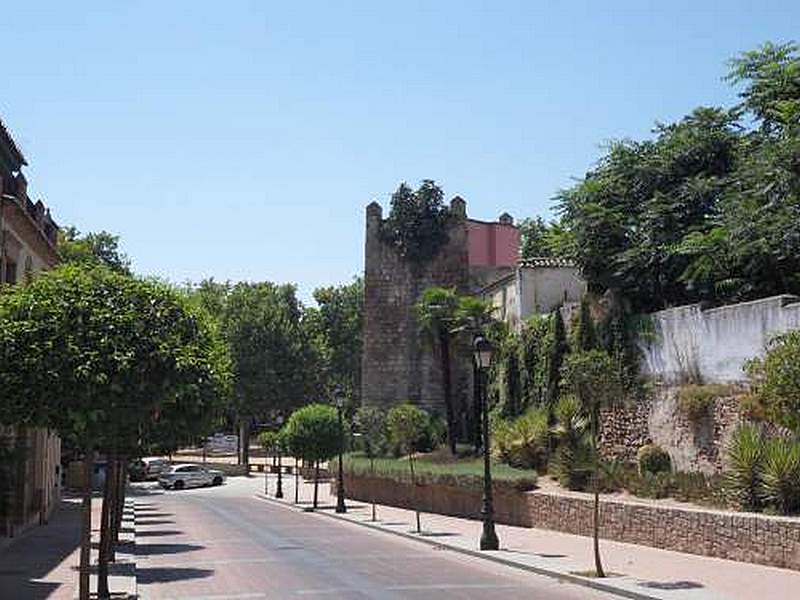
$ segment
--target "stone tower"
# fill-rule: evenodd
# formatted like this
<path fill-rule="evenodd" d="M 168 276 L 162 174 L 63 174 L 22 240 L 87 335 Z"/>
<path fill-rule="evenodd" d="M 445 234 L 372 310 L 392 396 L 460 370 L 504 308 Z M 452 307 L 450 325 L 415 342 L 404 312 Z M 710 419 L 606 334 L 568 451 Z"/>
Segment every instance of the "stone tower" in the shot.
<path fill-rule="evenodd" d="M 444 402 L 440 362 L 433 350 L 420 334 L 414 306 L 419 296 L 426 288 L 434 286 L 454 288 L 460 293 L 468 293 L 470 281 L 466 203 L 456 196 L 449 204 L 453 218 L 448 230 L 448 240 L 433 259 L 414 267 L 402 258 L 393 247 L 383 241 L 381 231 L 384 224 L 381 207 L 376 201 L 366 207 L 365 293 L 362 374 L 362 398 L 365 405 L 390 406 L 409 401 L 444 416 Z M 462 345 L 452 348 L 451 375 L 454 405 L 463 423 L 471 403 L 472 387 L 471 349 Z"/>

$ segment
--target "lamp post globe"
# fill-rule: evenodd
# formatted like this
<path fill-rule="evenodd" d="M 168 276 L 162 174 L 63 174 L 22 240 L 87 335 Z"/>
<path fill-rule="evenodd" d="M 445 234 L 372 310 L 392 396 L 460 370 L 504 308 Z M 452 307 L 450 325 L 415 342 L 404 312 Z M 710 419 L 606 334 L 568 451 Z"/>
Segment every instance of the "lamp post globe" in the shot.
<path fill-rule="evenodd" d="M 338 458 L 337 489 L 337 501 L 335 513 L 346 513 L 345 496 L 343 472 L 343 464 L 344 434 L 343 413 L 346 397 L 343 389 L 338 385 L 334 391 L 334 402 L 336 406 L 339 426 L 341 436 L 342 436 Z"/>
<path fill-rule="evenodd" d="M 484 469 L 484 479 L 483 504 L 481 512 L 483 527 L 480 543 L 480 550 L 499 550 L 499 541 L 495 530 L 494 521 L 493 492 L 492 487 L 490 450 L 490 438 L 488 414 L 487 383 L 487 374 L 491 361 L 493 346 L 483 335 L 476 335 L 473 341 L 474 362 L 478 372 L 478 397 L 481 405 Z"/>

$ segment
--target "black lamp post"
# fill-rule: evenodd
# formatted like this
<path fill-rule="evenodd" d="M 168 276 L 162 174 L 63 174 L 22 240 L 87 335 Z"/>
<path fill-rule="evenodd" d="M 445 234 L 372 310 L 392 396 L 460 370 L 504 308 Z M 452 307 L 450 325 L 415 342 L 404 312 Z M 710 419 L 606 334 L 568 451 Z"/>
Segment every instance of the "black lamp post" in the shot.
<path fill-rule="evenodd" d="M 499 550 L 499 541 L 495 531 L 490 456 L 490 436 L 489 429 L 486 375 L 491 359 L 493 349 L 491 343 L 481 335 L 477 335 L 474 340 L 473 347 L 475 363 L 478 370 L 479 396 L 481 404 L 484 465 L 484 481 L 483 504 L 481 512 L 483 523 L 483 529 L 480 541 L 480 550 Z"/>
<path fill-rule="evenodd" d="M 337 503 L 335 513 L 346 513 L 345 496 L 343 474 L 343 461 L 344 437 L 343 410 L 346 397 L 342 388 L 337 387 L 334 392 L 334 399 L 337 410 L 340 433 L 342 437 L 338 459 L 337 496 Z"/>
<path fill-rule="evenodd" d="M 276 444 L 277 452 L 277 484 L 275 498 L 279 499 L 284 497 L 282 485 L 282 461 L 281 463 L 283 447 L 282 446 L 282 442 L 279 437 Z M 283 422 L 283 418 L 280 414 L 276 419 L 279 432 Z"/>

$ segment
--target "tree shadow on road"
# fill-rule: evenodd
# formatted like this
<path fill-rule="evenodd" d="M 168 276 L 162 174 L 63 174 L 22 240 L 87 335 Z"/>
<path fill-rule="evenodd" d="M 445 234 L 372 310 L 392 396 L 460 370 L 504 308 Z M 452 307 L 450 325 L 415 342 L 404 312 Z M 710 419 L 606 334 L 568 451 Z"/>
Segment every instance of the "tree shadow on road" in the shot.
<path fill-rule="evenodd" d="M 680 590 L 699 589 L 704 587 L 704 585 L 698 582 L 681 580 L 683 581 L 668 581 L 664 582 L 654 581 L 647 581 L 639 582 L 638 585 L 645 588 L 663 590 Z"/>
<path fill-rule="evenodd" d="M 200 550 L 205 548 L 205 546 L 195 544 L 175 543 L 164 543 L 142 544 L 136 544 L 136 552 L 137 556 L 149 556 L 169 554 L 175 554 Z"/>
<path fill-rule="evenodd" d="M 155 537 L 168 536 L 181 535 L 185 532 L 178 530 L 157 529 L 155 530 L 138 531 L 136 535 L 137 538 L 146 537 Z"/>
<path fill-rule="evenodd" d="M 214 569 L 187 568 L 173 567 L 149 567 L 139 568 L 138 565 L 136 571 L 138 585 L 154 583 L 165 583 L 186 580 L 204 578 L 214 575 Z"/>

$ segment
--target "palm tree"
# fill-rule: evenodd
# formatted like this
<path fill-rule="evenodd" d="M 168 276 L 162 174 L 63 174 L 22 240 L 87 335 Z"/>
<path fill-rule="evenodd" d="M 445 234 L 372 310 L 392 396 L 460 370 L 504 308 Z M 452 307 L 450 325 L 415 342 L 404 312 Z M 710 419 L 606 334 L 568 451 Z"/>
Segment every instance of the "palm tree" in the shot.
<path fill-rule="evenodd" d="M 483 335 L 497 345 L 507 332 L 505 323 L 496 320 L 493 316 L 496 310 L 491 302 L 474 296 L 460 296 L 458 300 L 458 305 L 455 312 L 453 333 L 459 333 L 470 337 L 469 344 L 476 335 Z M 480 448 L 482 437 L 481 425 L 482 421 L 482 403 L 475 398 L 473 402 L 474 427 L 475 439 L 475 451 L 478 452 Z M 474 384 L 476 391 L 480 384 L 478 371 L 475 367 L 474 372 L 475 376 Z"/>
<path fill-rule="evenodd" d="M 459 302 L 459 297 L 454 289 L 431 287 L 423 292 L 416 304 L 417 319 L 423 333 L 438 351 L 442 376 L 443 392 L 446 411 L 448 444 L 452 454 L 456 455 L 456 431 L 455 412 L 452 394 L 450 359 L 451 341 L 455 324 L 455 317 Z"/>

